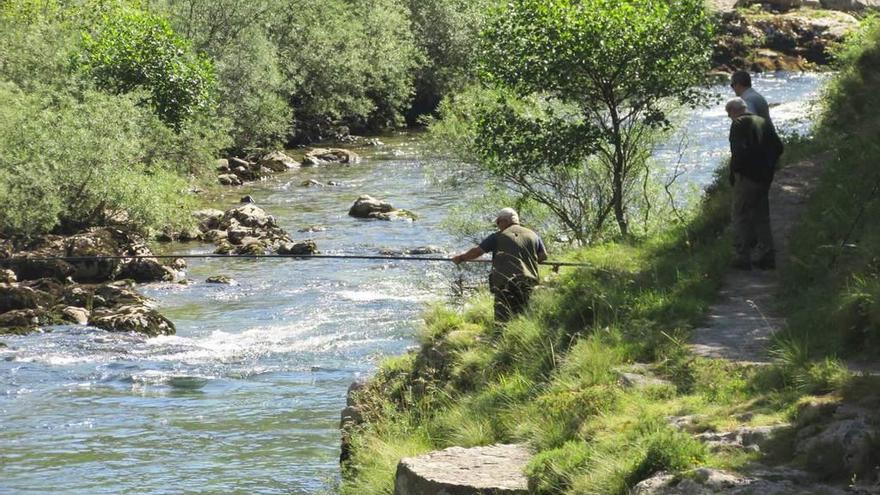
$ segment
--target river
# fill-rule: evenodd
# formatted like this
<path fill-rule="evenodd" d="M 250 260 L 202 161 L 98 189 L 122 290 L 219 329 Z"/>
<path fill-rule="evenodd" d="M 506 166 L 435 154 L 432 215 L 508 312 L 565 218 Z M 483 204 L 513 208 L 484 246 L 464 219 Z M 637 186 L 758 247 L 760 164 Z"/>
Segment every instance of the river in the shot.
<path fill-rule="evenodd" d="M 330 491 L 338 478 L 339 416 L 350 382 L 369 375 L 383 356 L 402 354 L 412 343 L 425 304 L 446 297 L 456 270 L 450 263 L 428 263 L 316 260 L 213 260 L 191 261 L 187 275 L 195 284 L 149 284 L 140 287 L 177 326 L 177 336 L 149 338 L 62 325 L 46 333 L 0 337 L 0 389 L 0 494 L 312 494 Z M 417 135 L 388 138 L 385 146 L 360 151 L 365 159 L 357 166 L 301 169 L 224 193 L 216 207 L 229 208 L 247 193 L 297 239 L 312 237 L 324 253 L 376 254 L 380 250 L 436 245 L 451 253 L 467 247 L 439 227 L 448 209 L 480 194 L 481 184 L 470 184 L 453 191 L 439 189 L 429 177 L 447 165 L 442 159 L 427 158 Z M 656 153 L 661 167 L 678 161 L 685 172 L 679 182 L 704 186 L 725 154 L 727 122 L 721 103 L 685 118 L 686 149 L 676 137 Z M 775 122 L 781 130 L 807 132 L 806 110 L 823 78 L 814 74 L 778 74 L 756 78 L 755 85 L 770 101 Z M 413 223 L 356 220 L 345 214 L 355 198 L 365 192 L 422 216 Z M 163 247 L 175 253 L 210 253 L 212 245 L 187 244 Z M 237 285 L 206 284 L 205 278 L 220 273 L 234 278 Z M 299 184 L 308 179 L 340 182 L 340 186 L 303 188 Z M 325 226 L 323 232 L 297 233 L 308 226 Z M 718 87 L 719 94 L 727 96 L 727 87 Z"/>

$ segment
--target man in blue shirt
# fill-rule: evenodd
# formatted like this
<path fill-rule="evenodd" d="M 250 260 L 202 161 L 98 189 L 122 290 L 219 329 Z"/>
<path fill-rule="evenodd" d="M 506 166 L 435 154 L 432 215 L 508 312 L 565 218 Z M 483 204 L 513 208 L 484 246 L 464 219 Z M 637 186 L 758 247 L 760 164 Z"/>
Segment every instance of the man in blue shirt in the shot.
<path fill-rule="evenodd" d="M 498 214 L 495 221 L 498 231 L 488 236 L 478 245 L 463 253 L 456 255 L 452 259 L 456 264 L 475 259 L 486 253 L 492 253 L 492 269 L 489 280 L 490 290 L 495 298 L 494 311 L 496 324 L 506 322 L 514 315 L 523 311 L 528 302 L 533 288 L 539 282 L 538 263 L 547 259 L 546 249 L 543 242 L 536 233 L 520 225 L 517 212 L 511 208 L 504 208 Z"/>

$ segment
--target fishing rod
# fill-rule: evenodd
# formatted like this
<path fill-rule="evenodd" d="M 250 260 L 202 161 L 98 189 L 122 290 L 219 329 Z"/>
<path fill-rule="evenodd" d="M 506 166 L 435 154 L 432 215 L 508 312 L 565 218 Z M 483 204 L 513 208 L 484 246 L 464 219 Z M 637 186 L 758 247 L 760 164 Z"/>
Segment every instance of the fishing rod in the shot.
<path fill-rule="evenodd" d="M 225 254 L 208 253 L 204 254 L 156 255 L 109 255 L 87 256 L 57 256 L 0 258 L 0 263 L 6 263 L 16 261 L 33 261 L 37 262 L 52 261 L 81 262 L 93 262 L 111 260 L 164 259 L 232 259 L 238 258 L 247 259 L 329 259 L 352 260 L 382 260 L 405 261 L 428 261 L 451 262 L 453 258 L 441 257 L 430 257 L 383 255 L 354 255 L 332 254 L 239 254 L 231 255 Z M 552 261 L 545 260 L 538 263 L 556 268 L 562 266 L 580 267 L 593 266 L 587 263 Z M 492 259 L 476 259 L 465 262 L 492 263 Z"/>

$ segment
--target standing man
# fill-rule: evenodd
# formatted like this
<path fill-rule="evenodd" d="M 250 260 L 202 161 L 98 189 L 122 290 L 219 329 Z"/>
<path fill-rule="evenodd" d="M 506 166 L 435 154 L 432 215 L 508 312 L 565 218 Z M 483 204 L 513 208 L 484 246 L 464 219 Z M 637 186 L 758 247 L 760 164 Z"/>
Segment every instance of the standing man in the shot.
<path fill-rule="evenodd" d="M 733 189 L 732 221 L 734 230 L 734 247 L 736 251 L 733 268 L 748 270 L 752 267 L 751 251 L 754 246 L 757 254 L 755 265 L 761 269 L 775 269 L 775 254 L 769 216 L 769 189 L 773 178 L 774 166 L 783 151 L 783 145 L 769 123 L 763 118 L 749 112 L 745 100 L 735 97 L 726 103 L 726 111 L 732 122 L 729 136 L 731 152 L 730 167 L 730 179 Z"/>
<path fill-rule="evenodd" d="M 773 128 L 773 124 L 769 114 L 769 105 L 764 97 L 752 88 L 752 83 L 750 74 L 746 71 L 737 71 L 732 74 L 730 85 L 737 97 L 745 101 L 749 112 L 762 118 Z"/>
<path fill-rule="evenodd" d="M 511 208 L 503 208 L 498 214 L 495 220 L 498 231 L 488 236 L 478 245 L 463 253 L 456 255 L 452 259 L 456 264 L 475 259 L 486 253 L 492 253 L 492 268 L 489 279 L 490 290 L 495 298 L 494 309 L 495 323 L 504 323 L 514 315 L 523 311 L 530 297 L 532 290 L 539 280 L 538 263 L 547 259 L 546 249 L 540 237 L 534 232 L 520 225 L 517 212 Z"/>

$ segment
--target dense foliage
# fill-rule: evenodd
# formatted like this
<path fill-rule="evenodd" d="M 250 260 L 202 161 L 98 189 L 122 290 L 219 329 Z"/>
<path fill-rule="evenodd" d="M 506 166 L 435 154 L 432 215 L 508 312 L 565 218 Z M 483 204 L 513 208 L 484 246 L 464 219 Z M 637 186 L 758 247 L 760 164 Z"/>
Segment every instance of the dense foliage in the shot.
<path fill-rule="evenodd" d="M 472 134 L 469 150 L 487 170 L 511 184 L 516 190 L 547 205 L 576 240 L 590 242 L 590 232 L 601 232 L 607 218 L 614 217 L 621 234 L 629 233 L 629 209 L 650 171 L 648 162 L 657 131 L 670 128 L 669 111 L 676 103 L 694 105 L 700 101 L 699 86 L 703 83 L 711 52 L 712 25 L 701 0 L 670 1 L 564 0 L 516 0 L 497 10 L 490 18 L 482 36 L 484 48 L 480 64 L 482 80 L 495 91 L 496 99 L 479 101 L 476 107 L 465 111 L 465 132 Z M 460 111 L 453 102 L 449 107 L 453 120 Z"/>
<path fill-rule="evenodd" d="M 215 98 L 215 79 L 213 66 L 209 60 L 191 50 L 188 43 L 175 34 L 166 20 L 158 16 L 133 8 L 119 8 L 102 13 L 100 19 L 90 31 L 83 34 L 82 48 L 76 63 L 95 83 L 99 89 L 115 94 L 124 94 L 142 88 L 150 93 L 149 102 L 164 122 L 178 129 L 188 117 L 207 110 L 213 106 Z"/>
<path fill-rule="evenodd" d="M 442 94 L 455 91 L 472 75 L 482 8 L 492 2 L 381 0 L 217 0 L 87 0 L 79 3 L 53 0 L 20 0 L 0 3 L 0 76 L 4 118 L 0 142 L 0 236 L 34 235 L 57 229 L 73 229 L 124 218 L 130 227 L 146 231 L 185 219 L 188 184 L 213 169 L 214 158 L 227 154 L 242 155 L 353 131 L 376 131 L 401 125 L 405 117 L 431 111 Z"/>
<path fill-rule="evenodd" d="M 5 35 L 0 40 L 0 176 L 0 232 L 4 237 L 39 234 L 53 230 L 68 231 L 99 224 L 121 223 L 138 230 L 181 222 L 188 218 L 188 176 L 209 169 L 216 153 L 227 144 L 221 120 L 215 118 L 212 104 L 212 66 L 194 54 L 160 18 L 130 5 L 89 4 L 70 6 L 55 2 L 35 0 L 0 4 L 0 26 Z"/>

